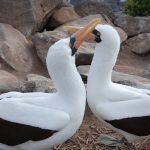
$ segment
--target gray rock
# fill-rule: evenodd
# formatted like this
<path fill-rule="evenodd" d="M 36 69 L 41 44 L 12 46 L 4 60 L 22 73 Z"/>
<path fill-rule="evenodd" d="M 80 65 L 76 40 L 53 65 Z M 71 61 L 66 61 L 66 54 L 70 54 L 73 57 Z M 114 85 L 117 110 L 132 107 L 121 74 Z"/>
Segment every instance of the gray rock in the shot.
<path fill-rule="evenodd" d="M 56 90 L 53 85 L 52 80 L 43 76 L 35 74 L 28 74 L 27 76 L 27 80 L 31 82 L 35 82 L 35 87 L 34 91 L 37 92 L 46 92 L 47 93 L 52 92 L 56 92 Z"/>
<path fill-rule="evenodd" d="M 113 71 L 112 79 L 114 82 L 122 84 L 127 85 L 134 87 L 148 89 L 150 89 L 150 80 L 139 76 L 131 75 L 119 72 Z"/>
<path fill-rule="evenodd" d="M 150 64 L 145 68 L 143 77 L 150 79 Z"/>
<path fill-rule="evenodd" d="M 46 58 L 49 47 L 62 38 L 64 38 L 68 37 L 68 36 L 67 32 L 66 34 L 62 32 L 54 31 L 47 31 L 49 32 L 38 33 L 34 35 L 32 39 L 36 49 L 38 57 L 40 58 L 44 65 L 46 65 Z"/>
<path fill-rule="evenodd" d="M 32 59 L 31 52 L 31 48 L 29 43 L 23 34 L 22 34 L 17 30 L 10 25 L 6 24 L 0 23 L 0 57 L 8 64 L 17 71 L 23 72 L 27 72 L 31 70 L 32 66 Z"/>
<path fill-rule="evenodd" d="M 108 23 L 112 25 L 113 25 L 109 19 L 106 21 L 103 17 L 102 15 L 98 14 L 96 15 L 91 15 L 78 19 L 74 21 L 69 22 L 57 28 L 53 31 L 44 32 L 42 33 L 38 33 L 35 35 L 34 35 L 32 39 L 37 51 L 37 53 L 39 57 L 45 65 L 46 63 L 45 59 L 46 61 L 47 52 L 50 46 L 60 39 L 65 38 L 70 36 L 70 34 L 65 31 L 64 32 L 63 26 L 66 25 L 73 26 L 77 26 L 82 27 L 84 26 L 92 20 L 96 18 L 100 18 L 101 19 L 101 23 Z M 91 63 L 91 60 L 93 56 L 93 54 L 95 47 L 95 43 L 89 42 L 83 42 L 83 43 L 78 50 L 78 51 L 76 55 L 76 64 L 79 65 L 86 65 Z M 121 41 L 124 41 L 127 37 L 126 38 L 126 33 L 121 29 L 117 27 L 116 29 L 118 32 L 121 38 Z"/>
<path fill-rule="evenodd" d="M 4 70 L 0 70 L 0 84 L 5 84 L 9 83 L 13 81 L 13 82 L 18 81 L 17 77 L 10 73 Z"/>
<path fill-rule="evenodd" d="M 63 7 L 61 8 L 57 10 L 56 9 L 52 16 L 48 22 L 47 27 L 48 30 L 53 29 L 65 23 L 75 20 L 80 18 L 80 16 L 75 12 L 74 7 Z"/>
<path fill-rule="evenodd" d="M 112 7 L 110 7 L 104 3 L 103 3 L 99 0 L 89 0 L 87 1 L 82 1 L 82 3 L 79 3 L 79 4 L 75 6 L 75 11 L 82 17 L 89 15 L 97 14 L 101 14 L 106 15 L 109 19 L 113 20 L 115 17 L 115 16 L 112 9 L 110 8 Z"/>
<path fill-rule="evenodd" d="M 1 84 L 0 82 L 0 94 L 13 91 L 21 92 L 25 92 L 23 93 L 28 92 L 33 92 L 33 91 L 35 87 L 35 83 L 33 82 L 21 81 L 17 81 L 19 82 L 12 82 L 5 84 Z"/>
<path fill-rule="evenodd" d="M 150 52 L 150 33 L 144 33 L 142 34 L 138 34 L 138 35 L 131 38 L 126 41 L 125 45 L 125 49 L 128 49 L 137 54 L 142 55 L 146 53 Z"/>
<path fill-rule="evenodd" d="M 150 31 L 150 17 L 134 17 L 126 15 L 117 15 L 117 16 L 114 22 L 115 24 L 116 25 L 122 28 L 128 35 L 128 36 L 132 36 L 136 35 L 140 33 L 149 33 Z"/>
<path fill-rule="evenodd" d="M 29 36 L 33 33 L 34 33 L 41 30 L 45 24 L 47 20 L 51 15 L 52 14 L 54 9 L 61 3 L 62 3 L 62 0 L 18 0 L 1 0 L 0 3 L 1 6 L 0 11 L 0 22 L 9 24 L 13 26 L 22 32 L 24 35 Z"/>
<path fill-rule="evenodd" d="M 53 44 L 59 40 L 63 38 L 65 38 L 69 36 L 66 32 L 58 31 L 50 31 L 48 32 L 38 33 L 33 37 L 33 41 L 37 51 L 37 53 L 39 57 L 42 61 L 45 66 L 46 64 L 46 58 L 49 47 Z M 91 61 L 93 56 L 94 46 L 96 44 L 92 43 L 84 42 L 80 47 L 78 50 L 77 54 L 76 55 L 76 64 L 77 66 L 83 64 L 81 65 L 85 64 L 84 65 L 90 64 Z"/>
<path fill-rule="evenodd" d="M 150 89 L 150 80 L 145 78 L 143 78 L 139 76 L 131 75 L 119 72 L 113 71 L 112 76 L 112 78 L 113 82 L 122 84 L 127 85 L 134 87 L 141 88 Z M 86 66 L 80 66 L 77 68 L 81 76 L 86 83 L 87 79 L 87 78 L 90 66 L 88 65 Z"/>

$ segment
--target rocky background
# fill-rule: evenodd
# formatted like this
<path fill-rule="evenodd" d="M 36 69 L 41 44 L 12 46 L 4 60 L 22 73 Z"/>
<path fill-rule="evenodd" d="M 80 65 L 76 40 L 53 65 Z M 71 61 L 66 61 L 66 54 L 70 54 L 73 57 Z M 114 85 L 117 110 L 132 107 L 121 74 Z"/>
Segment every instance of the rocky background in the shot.
<path fill-rule="evenodd" d="M 82 26 L 94 18 L 101 18 L 102 23 L 108 23 L 115 27 L 121 38 L 121 48 L 118 60 L 113 73 L 113 81 L 120 83 L 137 87 L 150 89 L 150 17 L 132 17 L 125 14 L 122 10 L 121 4 L 117 0 L 112 2 L 111 0 L 72 0 L 70 1 L 64 0 L 0 0 L 0 93 L 12 91 L 30 92 L 34 91 L 51 92 L 55 91 L 51 80 L 47 72 L 45 61 L 48 49 L 51 45 L 60 39 L 69 36 L 69 33 L 63 30 L 63 25 L 73 25 Z M 94 51 L 94 43 L 84 42 L 80 48 L 76 56 L 76 65 L 85 83 L 86 83 L 89 66 L 91 63 Z M 69 148 L 67 144 L 70 146 L 70 142 L 74 145 L 75 149 L 83 149 L 88 142 L 80 139 L 78 144 L 74 138 L 70 141 L 62 146 L 55 149 L 73 149 L 73 147 Z M 91 117 L 90 119 L 86 117 L 85 121 L 86 123 L 86 128 L 91 127 Z M 84 149 L 97 149 L 93 147 L 91 148 L 87 147 Z M 95 124 L 93 130 L 97 129 Z M 79 137 L 78 133 L 75 138 Z M 82 133 L 85 128 L 84 128 L 80 134 Z M 97 122 L 96 118 L 94 122 Z M 103 149 L 107 149 L 105 146 Z"/>

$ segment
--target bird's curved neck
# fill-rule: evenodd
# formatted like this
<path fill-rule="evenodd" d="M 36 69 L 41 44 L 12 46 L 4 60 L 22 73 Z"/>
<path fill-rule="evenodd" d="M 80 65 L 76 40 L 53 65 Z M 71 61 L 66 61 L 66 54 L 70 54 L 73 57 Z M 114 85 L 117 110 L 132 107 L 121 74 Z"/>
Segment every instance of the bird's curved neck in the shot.
<path fill-rule="evenodd" d="M 99 83 L 99 87 L 101 86 L 103 87 L 109 85 L 111 82 L 112 70 L 116 62 L 117 56 L 117 54 L 113 54 L 109 53 L 110 50 L 106 49 L 106 47 L 105 45 L 101 44 L 100 45 L 96 44 L 93 60 L 91 65 L 89 73 L 89 77 L 88 79 L 91 84 L 96 85 Z M 111 49 L 111 47 L 109 48 Z M 108 48 L 108 45 L 107 47 Z"/>
<path fill-rule="evenodd" d="M 59 95 L 63 97 L 71 99 L 70 100 L 70 101 L 75 98 L 75 99 L 79 99 L 80 97 L 83 98 L 85 92 L 85 88 L 81 78 L 78 72 L 77 71 L 76 67 L 74 63 L 70 64 L 67 64 L 66 66 L 59 68 L 59 72 L 53 73 L 50 72 L 51 77 L 54 85 L 57 90 Z"/>

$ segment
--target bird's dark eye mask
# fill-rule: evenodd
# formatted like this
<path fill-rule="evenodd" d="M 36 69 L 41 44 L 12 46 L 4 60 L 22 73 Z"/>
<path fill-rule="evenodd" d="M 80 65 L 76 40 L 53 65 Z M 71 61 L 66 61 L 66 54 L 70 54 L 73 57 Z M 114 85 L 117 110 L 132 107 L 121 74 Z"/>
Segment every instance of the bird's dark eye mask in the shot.
<path fill-rule="evenodd" d="M 102 41 L 100 37 L 101 36 L 100 32 L 95 29 L 92 31 L 92 35 L 93 33 L 96 37 L 95 40 L 98 44 L 99 43 Z"/>
<path fill-rule="evenodd" d="M 69 45 L 72 51 L 71 57 L 72 56 L 77 52 L 77 49 L 74 45 L 76 41 L 76 40 L 75 36 L 71 36 L 70 38 L 70 42 Z"/>

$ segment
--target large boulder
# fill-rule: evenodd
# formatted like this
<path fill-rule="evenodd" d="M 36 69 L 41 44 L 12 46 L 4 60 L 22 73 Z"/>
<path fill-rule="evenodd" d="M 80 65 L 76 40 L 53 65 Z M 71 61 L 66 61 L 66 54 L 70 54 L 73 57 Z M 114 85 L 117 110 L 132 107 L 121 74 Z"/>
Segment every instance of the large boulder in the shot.
<path fill-rule="evenodd" d="M 145 68 L 143 77 L 150 79 L 150 64 Z"/>
<path fill-rule="evenodd" d="M 146 53 L 150 52 L 150 33 L 145 33 L 141 34 L 138 34 L 138 35 L 131 38 L 126 41 L 125 45 L 125 49 L 129 49 L 133 52 L 137 54 L 142 55 Z"/>
<path fill-rule="evenodd" d="M 51 15 L 52 14 L 54 9 L 63 1 L 61 0 L 18 0 L 1 0 L 0 3 L 1 6 L 0 11 L 0 22 L 10 24 L 19 30 L 25 35 L 28 36 L 37 31 L 41 30 L 45 24 L 47 20 Z"/>
<path fill-rule="evenodd" d="M 101 16 L 103 15 L 98 14 L 96 15 L 92 15 L 78 19 L 74 21 L 69 22 L 55 29 L 55 31 L 44 32 L 42 33 L 37 33 L 37 34 L 33 36 L 33 41 L 35 45 L 37 52 L 37 53 L 39 57 L 45 65 L 47 52 L 49 47 L 57 41 L 63 38 L 69 37 L 71 35 L 65 31 L 64 32 L 63 26 L 66 25 L 79 26 L 83 27 L 84 26 L 92 20 L 96 18 L 100 18 L 101 19 L 101 23 L 105 24 L 107 23 L 113 25 L 110 20 L 107 20 L 107 21 Z M 95 47 L 95 43 L 89 42 L 83 42 L 83 43 L 80 47 L 76 55 L 76 65 L 86 65 L 90 64 L 92 59 Z M 123 41 L 127 38 L 124 31 L 122 29 L 118 28 L 116 28 L 120 36 L 122 41 Z"/>
<path fill-rule="evenodd" d="M 4 70 L 0 70 L 0 84 L 4 84 L 9 83 L 13 81 L 13 82 L 18 81 L 17 77 L 10 73 Z"/>
<path fill-rule="evenodd" d="M 131 86 L 141 88 L 150 89 L 150 80 L 145 78 L 143 78 L 139 76 L 134 75 L 130 75 L 128 74 L 115 71 L 113 71 L 112 76 L 112 78 L 113 82 L 122 84 Z M 80 74 L 85 82 L 87 81 L 88 74 L 90 66 L 88 65 L 84 66 L 80 66 L 77 68 Z"/>
<path fill-rule="evenodd" d="M 99 18 L 101 20 L 101 24 L 109 24 L 113 26 L 114 26 L 120 36 L 121 40 L 121 42 L 125 41 L 127 38 L 127 33 L 126 35 L 125 31 L 118 27 L 116 27 L 114 25 L 108 17 L 107 19 L 107 16 L 99 14 L 94 14 L 96 15 L 91 15 L 81 18 L 77 19 L 77 20 L 66 23 L 59 27 L 54 30 L 60 31 L 64 31 L 63 28 L 64 25 L 73 26 L 78 26 L 82 27 L 84 26 L 92 20 L 96 18 Z"/>
<path fill-rule="evenodd" d="M 132 36 L 136 35 L 140 33 L 146 33 L 150 32 L 150 17 L 134 17 L 126 15 L 117 15 L 117 16 L 114 22 L 117 26 L 121 27 L 128 35 L 128 36 Z"/>
<path fill-rule="evenodd" d="M 102 14 L 108 16 L 109 19 L 113 20 L 115 17 L 115 16 L 112 9 L 107 5 L 97 0 L 87 0 L 89 1 L 85 1 L 81 3 L 79 3 L 79 4 L 75 6 L 75 11 L 82 17 L 89 15 L 98 14 Z"/>
<path fill-rule="evenodd" d="M 71 21 L 75 20 L 80 18 L 80 16 L 75 12 L 74 7 L 63 7 L 61 8 L 57 10 L 56 9 L 49 21 L 46 27 L 49 31 L 49 29 L 53 29 L 57 27 L 58 27 L 58 26 Z"/>
<path fill-rule="evenodd" d="M 33 82 L 22 81 L 18 81 L 16 82 L 11 82 L 3 84 L 4 83 L 1 84 L 0 82 L 0 94 L 13 91 L 22 92 L 33 92 L 33 91 L 35 87 L 35 83 Z"/>
<path fill-rule="evenodd" d="M 34 35 L 32 39 L 36 49 L 38 57 L 40 58 L 44 65 L 46 65 L 46 58 L 49 47 L 56 42 L 62 38 L 64 38 L 68 36 L 68 35 L 63 32 L 53 31 L 47 31 L 49 32 L 38 33 Z"/>
<path fill-rule="evenodd" d="M 53 85 L 52 80 L 49 78 L 47 78 L 43 76 L 36 74 L 28 74 L 27 76 L 27 80 L 30 82 L 35 82 L 35 87 L 34 91 L 37 92 L 46 92 L 47 93 L 52 92 L 56 92 L 56 90 Z"/>
<path fill-rule="evenodd" d="M 0 57 L 8 64 L 13 68 L 18 71 L 22 72 L 26 72 L 30 71 L 32 67 L 32 64 L 31 49 L 30 45 L 31 46 L 25 37 L 25 36 L 15 29 L 10 25 L 0 23 Z"/>
<path fill-rule="evenodd" d="M 63 38 L 65 38 L 69 36 L 66 32 L 58 31 L 47 31 L 49 32 L 38 33 L 33 37 L 33 41 L 35 45 L 37 52 L 37 54 L 43 63 L 45 66 L 46 64 L 46 58 L 49 47 L 53 44 L 59 40 Z M 84 42 L 80 47 L 78 50 L 77 54 L 76 55 L 76 63 L 77 65 L 84 64 L 89 64 L 89 60 L 91 63 L 91 60 L 93 55 L 94 49 L 94 45 L 96 44 L 92 43 Z M 86 55 L 87 55 L 87 57 L 83 57 Z"/>

